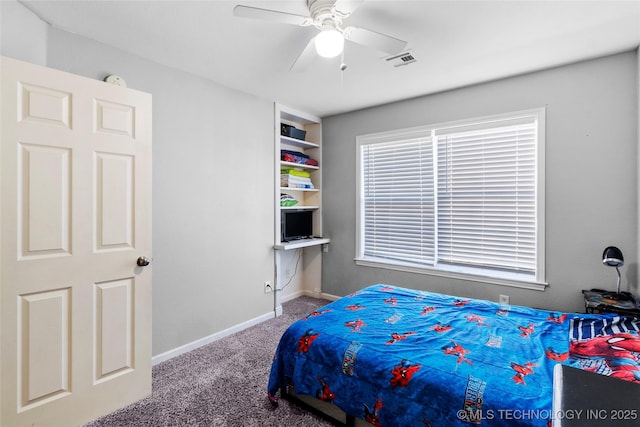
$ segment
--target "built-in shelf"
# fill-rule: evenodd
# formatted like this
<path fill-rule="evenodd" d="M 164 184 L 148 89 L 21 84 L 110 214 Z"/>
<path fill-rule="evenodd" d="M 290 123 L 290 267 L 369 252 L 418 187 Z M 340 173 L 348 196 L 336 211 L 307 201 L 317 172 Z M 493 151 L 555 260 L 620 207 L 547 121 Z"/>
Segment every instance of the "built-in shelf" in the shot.
<path fill-rule="evenodd" d="M 313 210 L 321 208 L 318 206 L 314 206 L 310 205 L 311 206 L 299 205 L 296 205 L 292 206 L 281 206 L 280 209 L 283 210 Z"/>
<path fill-rule="evenodd" d="M 280 191 L 299 191 L 314 192 L 318 192 L 319 190 L 320 189 L 314 188 L 306 188 L 286 187 L 280 187 Z"/>
<path fill-rule="evenodd" d="M 284 144 L 293 146 L 305 149 L 306 148 L 318 148 L 319 144 L 294 138 L 281 135 L 280 140 L 281 144 Z"/>
<path fill-rule="evenodd" d="M 330 238 L 320 237 L 288 241 L 283 241 L 282 228 L 287 222 L 283 222 L 283 216 L 296 215 L 297 210 L 311 212 L 312 228 L 311 236 L 323 236 L 322 223 L 322 118 L 275 103 L 274 131 L 275 213 L 274 236 L 275 286 L 279 291 L 274 293 L 275 314 L 282 313 L 281 299 L 302 292 L 319 292 L 321 288 L 322 256 L 330 242 Z M 287 182 L 281 181 L 282 169 L 298 169 L 307 172 L 314 188 L 283 187 Z M 297 152 L 318 162 L 318 166 L 283 161 L 282 150 Z M 305 132 L 303 140 L 281 135 L 282 125 L 288 125 Z M 293 206 L 282 206 L 280 202 L 283 194 L 290 196 L 299 202 Z"/>
<path fill-rule="evenodd" d="M 280 164 L 281 164 L 281 168 L 297 168 L 313 170 L 319 170 L 319 166 L 316 166 L 303 164 L 292 162 L 281 161 Z"/>
<path fill-rule="evenodd" d="M 312 238 L 310 239 L 303 239 L 287 242 L 281 242 L 278 244 L 274 245 L 274 249 L 279 250 L 289 250 L 319 245 L 331 243 L 329 238 Z"/>

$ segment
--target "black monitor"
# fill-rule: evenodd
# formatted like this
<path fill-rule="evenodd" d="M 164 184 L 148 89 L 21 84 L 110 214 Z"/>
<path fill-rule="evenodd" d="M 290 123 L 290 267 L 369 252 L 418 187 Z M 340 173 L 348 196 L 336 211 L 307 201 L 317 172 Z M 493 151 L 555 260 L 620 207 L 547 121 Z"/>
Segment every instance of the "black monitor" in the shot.
<path fill-rule="evenodd" d="M 309 238 L 313 236 L 313 212 L 309 210 L 304 210 L 302 211 L 282 211 L 281 225 L 282 237 L 282 241 L 288 241 L 300 239 Z"/>

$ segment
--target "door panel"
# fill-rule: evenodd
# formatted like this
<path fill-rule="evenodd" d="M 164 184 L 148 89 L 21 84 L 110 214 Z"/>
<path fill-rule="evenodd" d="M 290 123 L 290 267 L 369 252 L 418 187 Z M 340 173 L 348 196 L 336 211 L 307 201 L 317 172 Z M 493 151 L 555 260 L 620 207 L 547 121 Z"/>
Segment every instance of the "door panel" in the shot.
<path fill-rule="evenodd" d="M 97 152 L 96 157 L 96 186 L 95 191 L 97 206 L 96 228 L 97 240 L 96 251 L 129 248 L 134 247 L 133 236 L 134 225 L 133 204 L 133 198 L 135 186 L 134 179 L 134 157 L 130 155 L 111 154 Z"/>
<path fill-rule="evenodd" d="M 96 100 L 95 104 L 96 120 L 95 120 L 97 132 L 113 133 L 130 137 L 135 139 L 135 107 L 130 105 L 124 105 L 111 102 L 104 100 Z"/>
<path fill-rule="evenodd" d="M 0 426 L 80 425 L 148 395 L 151 391 L 151 266 L 141 268 L 135 264 L 139 256 L 151 257 L 151 96 L 141 92 L 2 57 L 1 67 L 0 215 Z"/>
<path fill-rule="evenodd" d="M 129 278 L 105 283 L 96 284 L 96 322 L 95 326 L 96 346 L 95 350 L 96 368 L 96 381 L 102 381 L 111 376 L 133 368 L 134 354 L 134 327 L 133 323 L 134 313 L 134 278 Z"/>
<path fill-rule="evenodd" d="M 70 213 L 70 150 L 65 148 L 20 144 L 18 164 L 19 164 L 18 181 L 20 202 L 19 200 L 18 226 L 21 231 L 21 248 L 20 252 L 23 257 L 32 256 L 69 254 L 71 218 Z"/>
<path fill-rule="evenodd" d="M 20 83 L 20 89 L 18 101 L 18 107 L 21 114 L 19 121 L 32 121 L 70 128 L 70 116 L 71 94 L 47 87 L 41 87 L 28 84 Z"/>
<path fill-rule="evenodd" d="M 39 404 L 43 399 L 51 400 L 68 395 L 71 375 L 70 370 L 70 320 L 71 316 L 70 297 L 70 288 L 20 296 L 19 305 L 18 359 L 20 363 L 19 371 L 20 403 L 20 410 L 26 410 L 30 405 Z"/>

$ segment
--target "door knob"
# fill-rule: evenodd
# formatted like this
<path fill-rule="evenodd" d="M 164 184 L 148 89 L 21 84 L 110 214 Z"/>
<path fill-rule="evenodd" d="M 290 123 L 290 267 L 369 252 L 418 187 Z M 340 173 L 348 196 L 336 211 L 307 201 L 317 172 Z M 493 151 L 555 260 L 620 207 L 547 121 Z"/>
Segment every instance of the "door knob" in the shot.
<path fill-rule="evenodd" d="M 137 265 L 143 267 L 149 265 L 149 263 L 152 261 L 146 257 L 142 256 L 137 259 Z"/>

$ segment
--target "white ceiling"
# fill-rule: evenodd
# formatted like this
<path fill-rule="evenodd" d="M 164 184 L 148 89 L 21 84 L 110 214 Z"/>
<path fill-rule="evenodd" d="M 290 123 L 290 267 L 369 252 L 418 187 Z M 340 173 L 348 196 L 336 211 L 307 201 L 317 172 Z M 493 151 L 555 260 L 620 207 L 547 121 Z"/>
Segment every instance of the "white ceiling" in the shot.
<path fill-rule="evenodd" d="M 306 0 L 268 1 L 240 0 L 178 1 L 19 1 L 54 27 L 72 32 L 168 66 L 173 67 L 258 96 L 322 116 L 334 114 L 573 62 L 632 49 L 640 45 L 640 0 L 613 1 L 551 1 L 496 1 L 368 0 L 343 22 L 345 26 L 359 26 L 406 40 L 417 59 L 416 63 L 396 68 L 384 61 L 386 54 L 349 42 L 345 44 L 346 72 L 339 72 L 340 58 L 327 59 L 317 58 L 304 72 L 289 72 L 290 67 L 316 30 L 312 28 L 233 17 L 233 7 L 238 4 L 308 15 Z"/>

